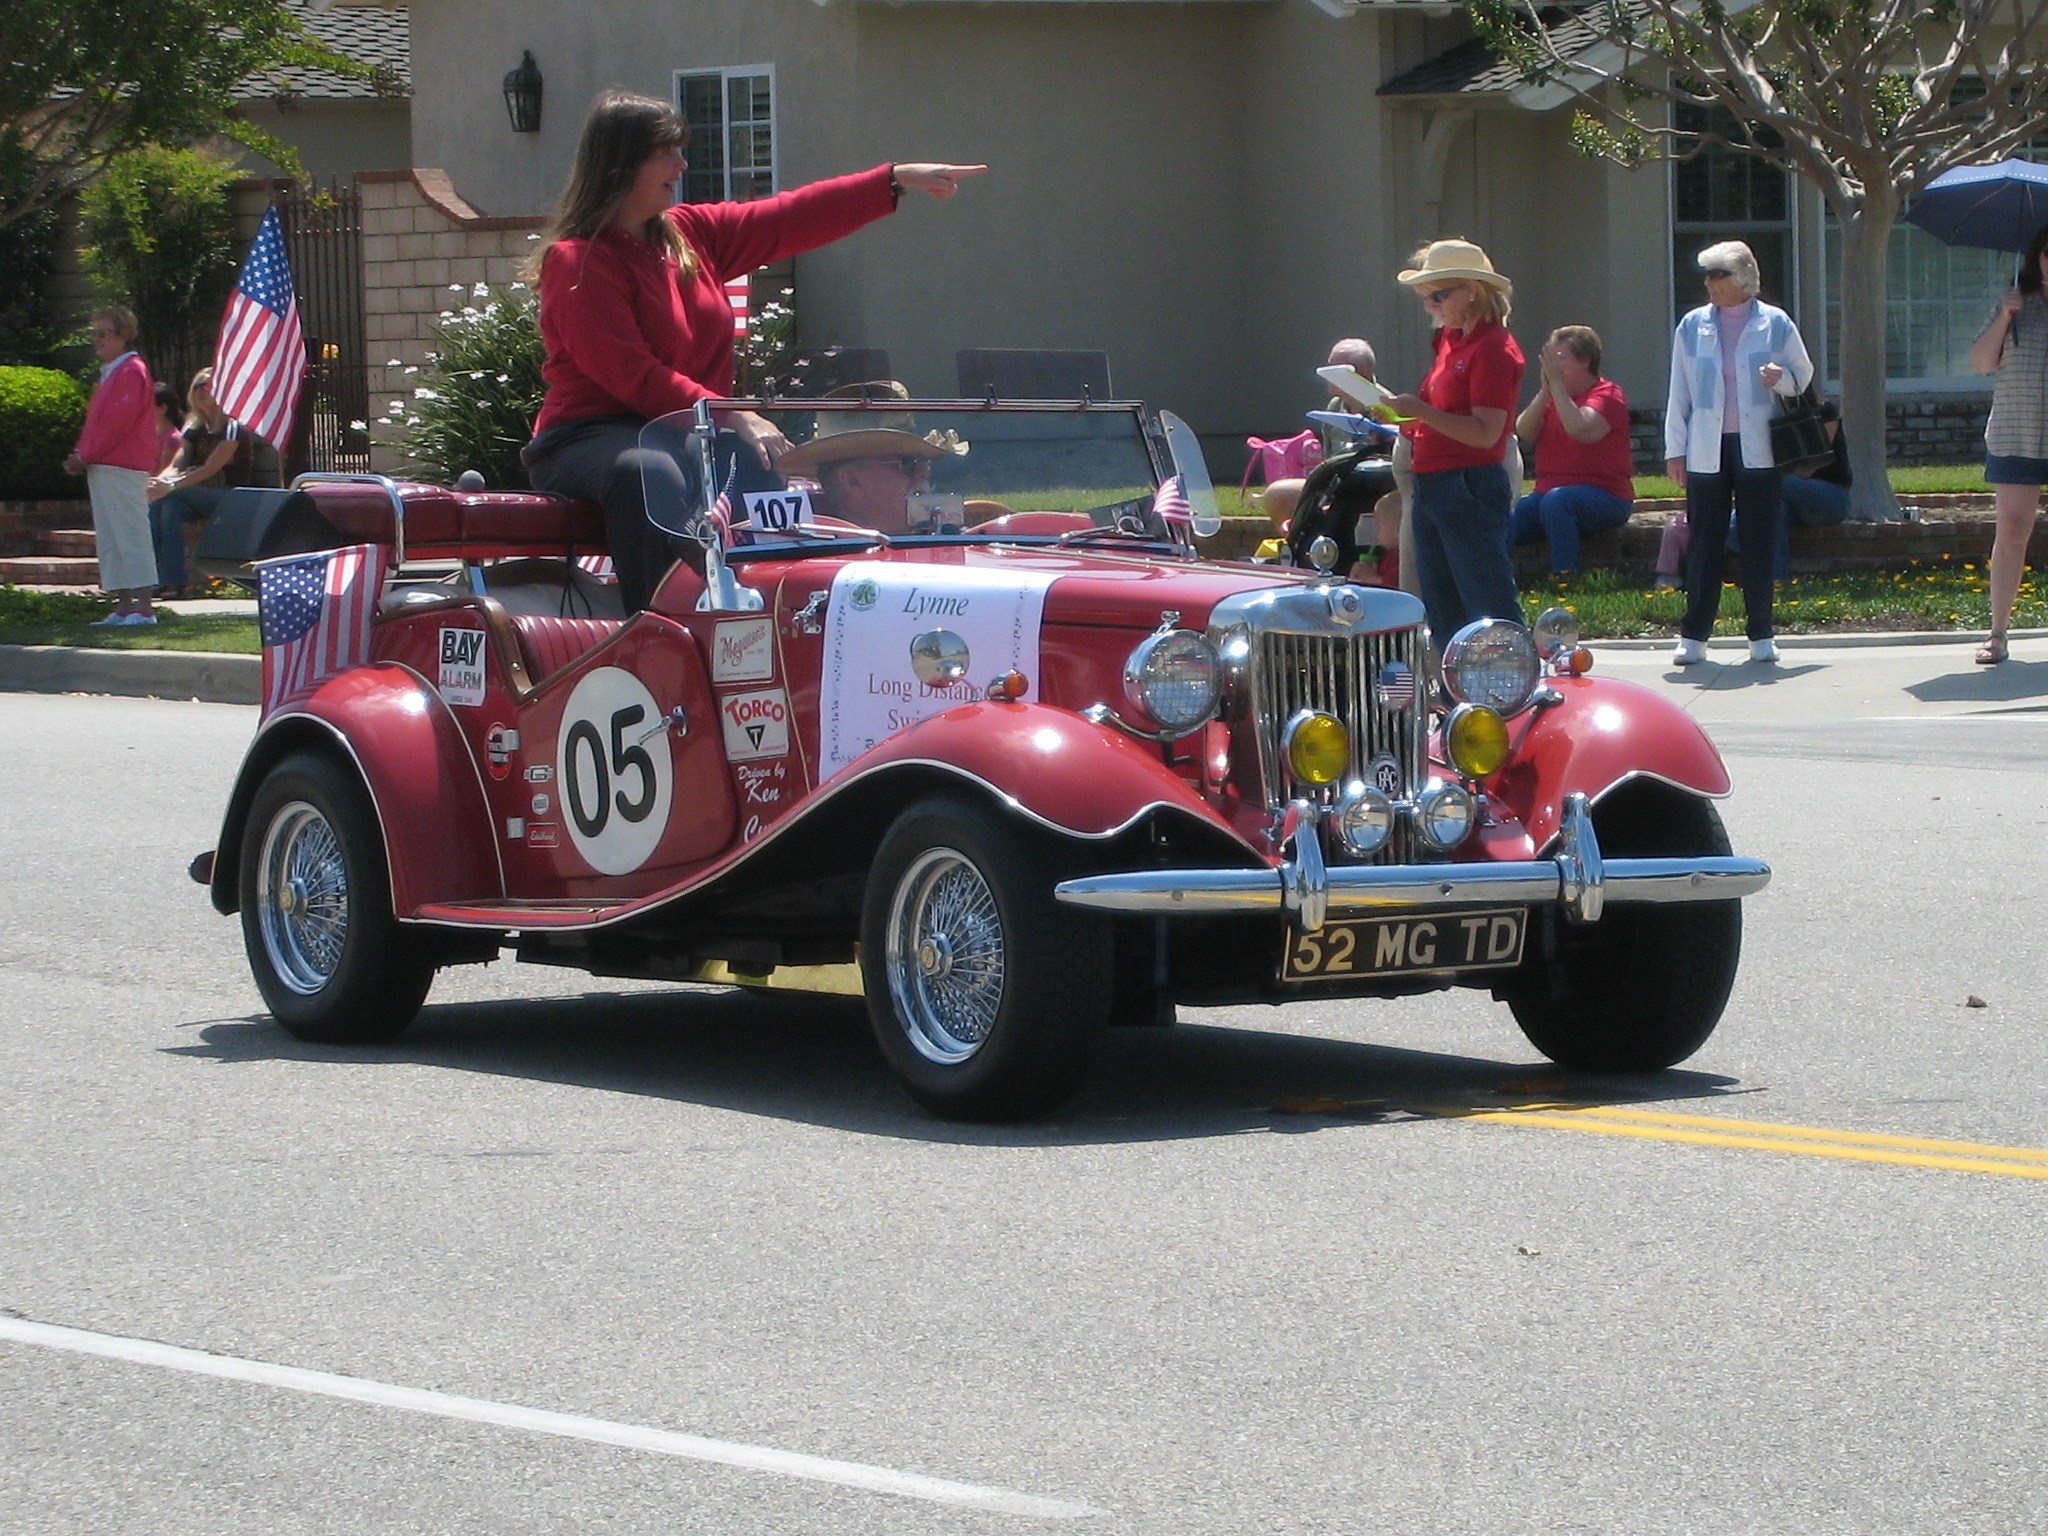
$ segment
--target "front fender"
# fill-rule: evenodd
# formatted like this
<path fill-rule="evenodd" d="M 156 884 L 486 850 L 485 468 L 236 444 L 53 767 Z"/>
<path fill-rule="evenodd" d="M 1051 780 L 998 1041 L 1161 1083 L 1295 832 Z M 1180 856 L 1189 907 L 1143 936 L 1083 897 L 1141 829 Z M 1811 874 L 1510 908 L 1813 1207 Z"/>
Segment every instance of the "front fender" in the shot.
<path fill-rule="evenodd" d="M 241 843 L 255 789 L 275 765 L 297 750 L 329 750 L 348 759 L 367 787 L 378 817 L 389 871 L 393 911 L 402 918 L 425 904 L 501 898 L 504 886 L 491 815 L 471 749 L 446 702 L 414 672 L 393 664 L 354 668 L 330 678 L 292 708 L 266 720 L 240 771 L 215 856 L 210 890 L 214 906 L 225 914 L 237 910 Z"/>
<path fill-rule="evenodd" d="M 1039 703 L 978 702 L 949 709 L 913 725 L 848 765 L 849 779 L 910 763 L 950 770 L 980 781 L 1034 819 L 1077 837 L 1102 838 L 1121 832 L 1155 806 L 1179 811 L 1243 841 L 1191 785 L 1162 762 L 1158 748 L 1063 710 Z"/>
<path fill-rule="evenodd" d="M 1578 677 L 1548 680 L 1563 702 L 1538 710 L 1518 738 L 1509 761 L 1484 787 L 1520 817 L 1534 850 L 1543 850 L 1559 832 L 1566 796 L 1579 791 L 1594 804 L 1620 784 L 1637 777 L 1650 777 L 1708 798 L 1726 797 L 1733 785 L 1718 752 L 1692 715 L 1655 692 L 1618 679 Z"/>

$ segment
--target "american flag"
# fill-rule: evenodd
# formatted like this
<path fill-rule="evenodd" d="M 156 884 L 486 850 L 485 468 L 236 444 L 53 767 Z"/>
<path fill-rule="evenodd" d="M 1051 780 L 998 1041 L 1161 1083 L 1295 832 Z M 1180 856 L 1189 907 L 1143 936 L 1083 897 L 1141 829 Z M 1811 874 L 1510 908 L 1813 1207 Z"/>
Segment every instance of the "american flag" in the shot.
<path fill-rule="evenodd" d="M 750 277 L 745 275 L 724 281 L 723 288 L 733 316 L 733 333 L 735 341 L 744 339 L 747 334 L 749 322 L 750 288 Z"/>
<path fill-rule="evenodd" d="M 277 209 L 274 204 L 266 211 L 224 315 L 214 355 L 212 391 L 222 408 L 251 431 L 275 445 L 285 445 L 290 434 L 306 363 L 306 347 Z"/>
<path fill-rule="evenodd" d="M 608 554 L 602 555 L 588 555 L 576 557 L 575 565 L 600 581 L 615 584 L 617 579 L 615 564 Z"/>
<path fill-rule="evenodd" d="M 722 545 L 734 542 L 734 498 L 738 461 L 735 457 L 724 483 L 717 495 L 708 515 Z M 751 542 L 751 531 L 740 537 L 739 542 Z M 743 515 L 740 522 L 746 523 Z"/>
<path fill-rule="evenodd" d="M 1167 523 L 1192 524 L 1192 508 L 1187 496 L 1183 477 L 1175 473 L 1160 485 L 1153 500 L 1153 513 Z"/>
<path fill-rule="evenodd" d="M 263 709 L 265 714 L 329 675 L 364 663 L 369 658 L 371 629 L 389 551 L 382 545 L 357 545 L 338 549 L 257 562 L 260 630 L 262 638 Z"/>

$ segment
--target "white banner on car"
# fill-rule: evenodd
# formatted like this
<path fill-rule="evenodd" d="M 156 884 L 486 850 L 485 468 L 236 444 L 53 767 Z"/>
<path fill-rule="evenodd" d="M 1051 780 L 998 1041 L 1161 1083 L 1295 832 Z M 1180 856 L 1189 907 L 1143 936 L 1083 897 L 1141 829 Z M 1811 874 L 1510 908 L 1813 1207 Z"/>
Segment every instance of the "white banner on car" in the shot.
<path fill-rule="evenodd" d="M 821 783 L 889 736 L 948 708 L 982 698 L 989 681 L 1013 669 L 1022 672 L 1030 684 L 1026 697 L 1037 697 L 1040 633 L 1045 597 L 1057 574 L 981 567 L 852 562 L 836 575 L 827 610 L 822 669 L 829 688 L 820 705 Z M 912 669 L 911 642 L 934 630 L 947 630 L 964 642 L 971 658 L 966 676 L 952 686 L 930 686 Z"/>

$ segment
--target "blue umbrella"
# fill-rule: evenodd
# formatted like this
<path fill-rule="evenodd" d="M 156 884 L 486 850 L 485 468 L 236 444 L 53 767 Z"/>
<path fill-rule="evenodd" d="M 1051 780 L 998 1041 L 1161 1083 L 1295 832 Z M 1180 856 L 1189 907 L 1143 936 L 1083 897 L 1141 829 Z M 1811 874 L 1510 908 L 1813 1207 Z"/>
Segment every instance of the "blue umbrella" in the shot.
<path fill-rule="evenodd" d="M 1934 178 L 1914 200 L 1904 218 L 1950 245 L 2019 252 L 2048 220 L 2048 165 L 2009 158 L 1994 165 L 1955 168 Z"/>

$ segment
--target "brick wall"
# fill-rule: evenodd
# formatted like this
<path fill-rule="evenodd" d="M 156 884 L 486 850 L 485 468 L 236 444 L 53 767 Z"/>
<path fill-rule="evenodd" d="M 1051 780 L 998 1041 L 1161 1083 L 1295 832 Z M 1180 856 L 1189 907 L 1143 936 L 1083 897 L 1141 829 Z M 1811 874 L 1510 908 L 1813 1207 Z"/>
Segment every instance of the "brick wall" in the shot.
<path fill-rule="evenodd" d="M 0 557 L 36 554 L 39 535 L 52 529 L 91 527 L 90 503 L 84 500 L 54 500 L 50 501 L 0 501 Z"/>
<path fill-rule="evenodd" d="M 365 311 L 371 369 L 369 379 L 373 468 L 385 473 L 402 467 L 402 457 L 391 443 L 396 431 L 375 422 L 393 399 L 409 397 L 417 377 L 404 374 L 404 366 L 421 364 L 433 344 L 433 327 L 441 313 L 460 306 L 451 284 L 503 286 L 515 282 L 546 220 L 538 217 L 492 217 L 479 214 L 456 194 L 448 177 L 439 169 L 415 168 L 410 170 L 361 172 L 356 177 L 363 198 Z"/>
<path fill-rule="evenodd" d="M 1888 462 L 1895 464 L 1959 464 L 1982 460 L 1983 434 L 1990 407 L 1989 389 L 1980 392 L 1893 396 L 1887 402 Z M 1652 474 L 1664 472 L 1663 409 L 1657 406 L 1631 410 L 1631 442 L 1637 473 Z"/>

